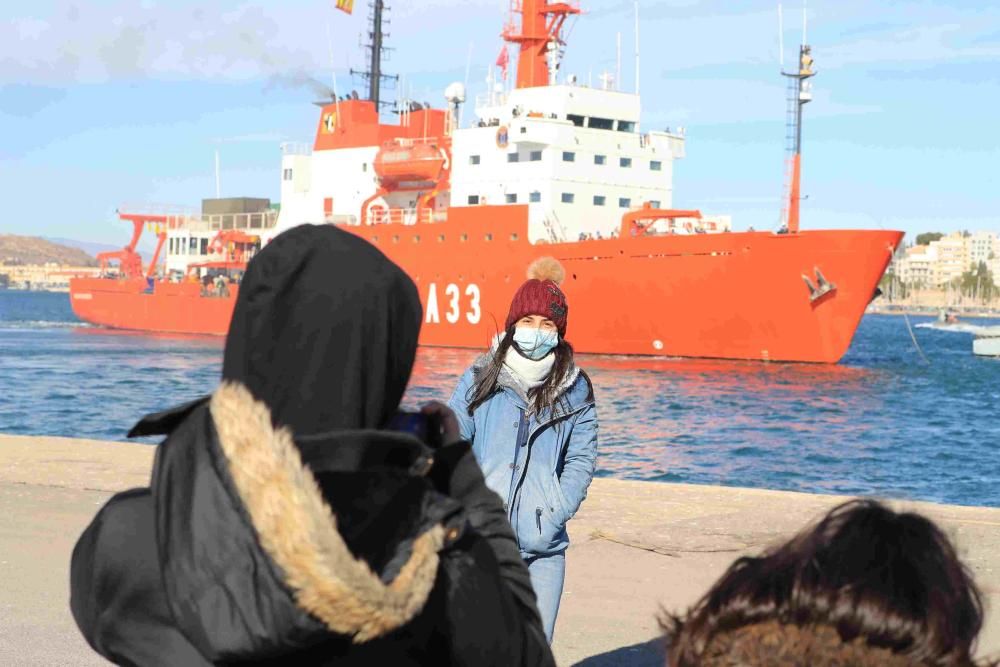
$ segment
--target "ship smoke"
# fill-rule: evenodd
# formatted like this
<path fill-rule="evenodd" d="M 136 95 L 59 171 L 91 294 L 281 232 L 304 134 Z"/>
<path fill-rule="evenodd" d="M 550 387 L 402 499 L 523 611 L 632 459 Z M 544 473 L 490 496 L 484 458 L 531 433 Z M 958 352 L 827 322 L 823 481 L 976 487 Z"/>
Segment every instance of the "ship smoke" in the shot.
<path fill-rule="evenodd" d="M 271 77 L 264 91 L 277 87 L 294 88 L 307 88 L 322 100 L 331 100 L 336 99 L 336 95 L 331 87 L 315 78 L 303 72 L 298 72 L 290 74 L 278 74 Z"/>

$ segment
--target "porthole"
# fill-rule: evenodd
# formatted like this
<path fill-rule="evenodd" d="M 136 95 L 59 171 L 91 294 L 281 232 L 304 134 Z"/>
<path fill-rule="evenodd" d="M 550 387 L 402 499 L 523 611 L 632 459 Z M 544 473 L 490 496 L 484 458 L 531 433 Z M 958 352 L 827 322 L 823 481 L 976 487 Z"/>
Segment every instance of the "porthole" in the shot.
<path fill-rule="evenodd" d="M 484 238 L 485 238 L 486 241 L 491 241 L 493 240 L 493 236 L 492 233 L 486 233 Z"/>
<path fill-rule="evenodd" d="M 462 235 L 461 233 L 460 239 L 463 243 L 464 242 L 468 241 L 468 235 L 465 233 L 463 233 Z"/>
<path fill-rule="evenodd" d="M 413 242 L 415 243 L 419 243 L 420 241 L 420 236 L 418 235 L 414 235 L 413 238 Z"/>
<path fill-rule="evenodd" d="M 399 235 L 393 235 L 393 238 L 392 236 L 393 243 L 398 243 L 399 241 Z"/>
<path fill-rule="evenodd" d="M 519 238 L 517 233 L 511 233 L 510 238 L 511 241 L 517 241 L 518 239 Z"/>
<path fill-rule="evenodd" d="M 438 242 L 444 242 L 445 240 L 445 235 L 443 234 L 439 234 L 438 237 Z"/>

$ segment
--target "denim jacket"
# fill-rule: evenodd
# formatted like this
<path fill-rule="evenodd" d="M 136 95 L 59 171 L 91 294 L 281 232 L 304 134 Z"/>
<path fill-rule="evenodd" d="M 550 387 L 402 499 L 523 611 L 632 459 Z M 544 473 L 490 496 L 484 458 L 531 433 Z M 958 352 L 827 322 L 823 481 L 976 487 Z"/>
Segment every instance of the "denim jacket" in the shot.
<path fill-rule="evenodd" d="M 589 396 L 588 381 L 574 368 L 554 406 L 537 412 L 529 409 L 525 390 L 505 367 L 498 378 L 500 389 L 470 415 L 468 407 L 477 377 L 490 359 L 485 355 L 463 374 L 449 402 L 459 421 L 462 436 L 471 442 L 474 454 L 483 471 L 487 486 L 501 497 L 517 538 L 522 556 L 551 555 L 565 550 L 570 545 L 565 523 L 575 515 L 585 497 L 596 468 L 598 424 L 594 400 Z"/>

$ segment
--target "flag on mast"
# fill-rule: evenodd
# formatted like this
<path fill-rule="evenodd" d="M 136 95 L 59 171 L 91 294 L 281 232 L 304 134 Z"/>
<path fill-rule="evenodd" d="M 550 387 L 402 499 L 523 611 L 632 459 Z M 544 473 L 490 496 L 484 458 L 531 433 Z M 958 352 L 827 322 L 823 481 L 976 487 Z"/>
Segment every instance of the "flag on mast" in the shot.
<path fill-rule="evenodd" d="M 501 68 L 502 77 L 505 81 L 507 78 L 507 70 L 509 61 L 507 45 L 505 43 L 496 61 L 495 65 Z"/>
<path fill-rule="evenodd" d="M 352 14 L 353 8 L 354 0 L 336 0 L 335 3 L 336 8 L 349 14 Z"/>

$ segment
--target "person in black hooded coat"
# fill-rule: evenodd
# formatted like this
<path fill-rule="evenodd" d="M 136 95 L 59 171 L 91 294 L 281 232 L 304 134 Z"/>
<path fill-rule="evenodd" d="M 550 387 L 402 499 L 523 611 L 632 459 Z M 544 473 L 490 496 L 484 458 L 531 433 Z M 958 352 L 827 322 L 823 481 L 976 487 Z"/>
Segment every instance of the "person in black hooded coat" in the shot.
<path fill-rule="evenodd" d="M 225 348 L 222 385 L 209 397 L 142 419 L 129 436 L 167 435 L 157 449 L 150 486 L 115 495 L 101 510 L 76 544 L 71 563 L 71 610 L 81 631 L 95 651 L 121 665 L 180 666 L 257 664 L 342 665 L 553 665 L 530 583 L 499 497 L 488 490 L 467 442 L 457 442 L 457 424 L 445 407 L 436 408 L 445 421 L 445 444 L 434 450 L 410 435 L 382 430 L 398 407 L 413 364 L 422 314 L 416 288 L 405 273 L 364 240 L 334 227 L 304 225 L 281 234 L 250 262 L 239 293 Z"/>

